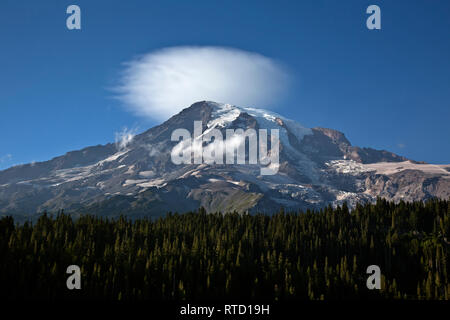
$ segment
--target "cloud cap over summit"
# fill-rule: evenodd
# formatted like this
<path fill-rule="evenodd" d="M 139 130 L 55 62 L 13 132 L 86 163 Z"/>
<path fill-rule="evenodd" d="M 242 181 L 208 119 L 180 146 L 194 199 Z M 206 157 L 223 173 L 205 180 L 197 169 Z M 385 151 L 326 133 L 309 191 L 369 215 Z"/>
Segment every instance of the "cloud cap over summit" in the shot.
<path fill-rule="evenodd" d="M 159 120 L 165 119 L 175 114 L 193 101 L 210 100 L 250 106 L 255 105 L 265 108 L 273 108 L 275 102 L 284 96 L 289 82 L 289 77 L 284 67 L 274 60 L 258 54 L 236 49 L 223 47 L 207 47 L 183 46 L 166 48 L 143 55 L 127 63 L 117 89 L 120 99 L 125 103 L 127 108 L 137 114 Z"/>

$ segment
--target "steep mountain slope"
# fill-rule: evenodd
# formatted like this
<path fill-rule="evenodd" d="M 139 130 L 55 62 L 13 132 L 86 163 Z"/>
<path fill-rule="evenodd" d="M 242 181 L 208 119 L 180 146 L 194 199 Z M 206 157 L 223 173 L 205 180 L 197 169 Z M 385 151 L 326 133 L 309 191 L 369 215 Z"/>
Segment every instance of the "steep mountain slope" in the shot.
<path fill-rule="evenodd" d="M 63 208 L 71 212 L 89 212 L 106 215 L 127 214 L 133 216 L 157 216 L 169 211 L 182 212 L 202 206 L 208 211 L 223 211 L 230 210 L 271 212 L 281 206 L 292 209 L 301 208 L 315 208 L 347 202 L 352 205 L 359 201 L 373 201 L 379 196 L 395 200 L 418 200 L 433 197 L 450 198 L 450 166 L 418 163 L 389 152 L 352 146 L 343 134 L 335 130 L 322 128 L 306 128 L 295 122 L 269 111 L 204 101 L 193 104 L 162 124 L 134 137 L 127 145 L 110 144 L 86 148 L 45 162 L 16 166 L 0 172 L 0 214 L 31 214 L 45 210 L 55 211 Z M 172 131 L 182 127 L 194 133 L 194 121 L 202 121 L 203 132 L 218 128 L 226 137 L 226 129 L 280 129 L 280 157 L 278 173 L 274 175 L 261 175 L 260 164 L 187 164 L 177 165 L 172 162 L 170 154 L 177 141 L 171 141 Z"/>

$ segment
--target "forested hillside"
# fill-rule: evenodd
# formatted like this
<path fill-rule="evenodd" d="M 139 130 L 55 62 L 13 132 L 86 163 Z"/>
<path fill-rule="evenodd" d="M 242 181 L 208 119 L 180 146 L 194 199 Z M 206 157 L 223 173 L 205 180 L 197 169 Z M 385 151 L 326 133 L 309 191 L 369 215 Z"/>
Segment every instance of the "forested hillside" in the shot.
<path fill-rule="evenodd" d="M 200 299 L 266 299 L 270 300 L 311 299 L 395 298 L 402 299 L 449 299 L 450 293 L 449 271 L 450 201 L 436 200 L 422 202 L 393 204 L 379 199 L 376 204 L 359 205 L 350 212 L 346 205 L 334 209 L 329 207 L 317 212 L 286 213 L 282 210 L 273 215 L 206 214 L 203 209 L 183 214 L 170 214 L 157 220 L 140 219 L 132 221 L 122 217 L 114 221 L 88 214 L 76 219 L 62 213 L 54 216 L 43 214 L 36 223 L 16 224 L 11 216 L 0 219 L 0 293 L 5 298 L 34 298 L 69 299 L 78 298 L 191 300 Z M 382 290 L 368 290 L 366 286 L 366 268 L 370 265 L 379 265 L 382 276 Z M 81 290 L 68 290 L 66 286 L 66 268 L 72 264 L 81 266 Z"/>

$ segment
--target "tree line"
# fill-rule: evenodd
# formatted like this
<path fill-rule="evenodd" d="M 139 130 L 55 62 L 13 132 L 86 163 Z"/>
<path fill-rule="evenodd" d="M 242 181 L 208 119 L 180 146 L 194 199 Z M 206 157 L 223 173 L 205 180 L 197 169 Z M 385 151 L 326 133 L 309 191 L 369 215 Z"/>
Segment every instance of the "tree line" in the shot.
<path fill-rule="evenodd" d="M 0 218 L 0 295 L 4 298 L 84 299 L 89 298 L 129 300 L 154 299 L 158 300 L 259 299 L 274 300 L 325 299 L 450 299 L 449 271 L 450 201 L 434 199 L 425 202 L 395 203 L 380 199 L 373 204 L 359 204 L 350 211 L 346 204 L 334 208 L 330 206 L 317 211 L 286 212 L 282 209 L 274 215 L 226 213 L 207 214 L 203 208 L 183 214 L 171 213 L 157 220 L 145 219 L 130 220 L 123 216 L 114 220 L 87 214 L 74 219 L 62 211 L 55 216 L 43 213 L 36 222 L 15 223 L 12 216 Z M 78 265 L 81 269 L 81 290 L 69 290 L 66 285 L 68 265 Z M 381 270 L 381 290 L 368 290 L 366 268 L 371 265 L 378 265 Z"/>

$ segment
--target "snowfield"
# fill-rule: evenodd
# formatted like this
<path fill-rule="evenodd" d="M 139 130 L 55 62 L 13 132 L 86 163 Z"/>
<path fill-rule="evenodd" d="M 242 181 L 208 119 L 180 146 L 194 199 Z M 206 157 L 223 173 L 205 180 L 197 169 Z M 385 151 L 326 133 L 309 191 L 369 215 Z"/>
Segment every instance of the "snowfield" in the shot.
<path fill-rule="evenodd" d="M 353 160 L 333 160 L 326 163 L 327 167 L 334 169 L 336 172 L 344 174 L 358 175 L 365 172 L 373 172 L 377 174 L 390 175 L 406 170 L 417 170 L 426 173 L 443 175 L 448 178 L 450 178 L 450 165 L 445 165 L 427 164 L 415 163 L 410 161 L 396 162 L 383 162 L 367 164 L 359 163 Z"/>
<path fill-rule="evenodd" d="M 450 167 L 449 165 L 423 164 L 414 163 L 410 161 L 405 161 L 403 162 L 384 162 L 369 164 L 363 164 L 364 168 L 369 171 L 376 171 L 377 174 L 391 175 L 405 170 L 418 170 L 426 173 L 443 175 L 450 179 L 450 173 L 448 170 Z"/>

